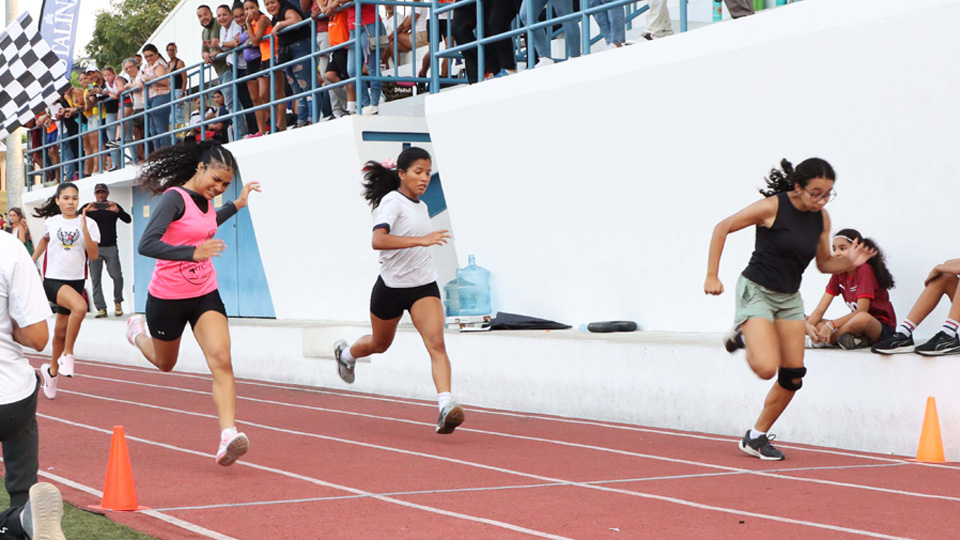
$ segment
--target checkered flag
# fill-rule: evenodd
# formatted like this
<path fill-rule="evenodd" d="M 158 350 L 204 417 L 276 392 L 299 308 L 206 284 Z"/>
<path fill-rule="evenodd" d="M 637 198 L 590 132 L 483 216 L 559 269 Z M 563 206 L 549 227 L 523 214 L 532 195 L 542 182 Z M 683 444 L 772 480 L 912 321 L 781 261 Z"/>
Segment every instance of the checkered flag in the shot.
<path fill-rule="evenodd" d="M 47 106 L 56 102 L 71 84 L 65 77 L 65 67 L 40 34 L 29 13 L 25 12 L 18 17 L 17 21 L 0 33 L 0 138 L 4 137 L 31 119 Z"/>

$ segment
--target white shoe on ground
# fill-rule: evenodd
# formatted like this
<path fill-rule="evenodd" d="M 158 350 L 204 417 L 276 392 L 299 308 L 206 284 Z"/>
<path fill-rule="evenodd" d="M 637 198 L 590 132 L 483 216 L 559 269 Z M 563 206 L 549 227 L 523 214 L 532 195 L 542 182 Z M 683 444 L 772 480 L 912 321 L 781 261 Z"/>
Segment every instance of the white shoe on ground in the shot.
<path fill-rule="evenodd" d="M 51 376 L 49 370 L 52 364 L 46 363 L 40 367 L 42 382 L 42 389 L 45 396 L 50 400 L 55 399 L 57 392 L 58 377 Z"/>

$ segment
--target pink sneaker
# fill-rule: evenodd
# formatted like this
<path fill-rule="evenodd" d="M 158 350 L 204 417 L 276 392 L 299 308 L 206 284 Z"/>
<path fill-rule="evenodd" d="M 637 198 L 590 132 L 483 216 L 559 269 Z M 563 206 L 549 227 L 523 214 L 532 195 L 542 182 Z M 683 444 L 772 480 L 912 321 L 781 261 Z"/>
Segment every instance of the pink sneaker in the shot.
<path fill-rule="evenodd" d="M 146 331 L 143 316 L 139 315 L 134 315 L 129 318 L 127 322 L 126 338 L 130 344 L 136 347 L 137 346 L 136 341 L 137 336 L 142 334 L 146 335 Z"/>
<path fill-rule="evenodd" d="M 222 432 L 220 445 L 216 457 L 216 463 L 222 466 L 228 466 L 232 464 L 249 450 L 249 440 L 244 433 L 238 433 L 234 427 L 233 429 Z"/>
<path fill-rule="evenodd" d="M 54 377 L 50 375 L 49 370 L 51 364 L 45 363 L 40 368 L 42 380 L 43 381 L 42 388 L 45 397 L 51 400 L 55 398 L 57 393 L 57 389 L 58 377 Z"/>
<path fill-rule="evenodd" d="M 75 360 L 73 355 L 68 354 L 64 354 L 59 357 L 58 361 L 58 373 L 68 377 L 72 378 L 74 374 Z"/>

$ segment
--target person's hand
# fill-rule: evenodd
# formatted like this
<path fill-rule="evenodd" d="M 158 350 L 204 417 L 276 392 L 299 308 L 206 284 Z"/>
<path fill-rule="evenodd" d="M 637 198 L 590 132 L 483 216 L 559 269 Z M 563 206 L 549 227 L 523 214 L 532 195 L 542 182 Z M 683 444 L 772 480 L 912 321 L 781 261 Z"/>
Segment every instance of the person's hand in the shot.
<path fill-rule="evenodd" d="M 820 338 L 819 333 L 815 326 L 811 324 L 807 323 L 806 326 L 806 335 L 810 338 L 812 342 L 816 343 L 820 343 Z"/>
<path fill-rule="evenodd" d="M 830 343 L 833 334 L 835 330 L 831 330 L 830 325 L 825 323 L 821 328 L 818 334 L 818 339 L 814 340 L 819 343 Z"/>
<path fill-rule="evenodd" d="M 221 253 L 225 250 L 225 241 L 218 239 L 209 239 L 199 246 L 195 247 L 192 259 L 196 262 L 204 261 L 209 259 L 212 257 L 219 257 Z"/>
<path fill-rule="evenodd" d="M 117 204 L 116 203 L 112 201 L 108 201 L 109 203 L 107 210 L 114 212 L 119 212 L 119 208 Z"/>
<path fill-rule="evenodd" d="M 252 182 L 245 184 L 239 197 L 233 201 L 238 210 L 248 205 L 248 197 L 251 191 L 261 192 L 260 186 L 260 182 Z"/>
<path fill-rule="evenodd" d="M 724 288 L 721 282 L 718 277 L 712 276 L 708 276 L 705 281 L 704 286 L 704 290 L 705 294 L 714 295 L 719 295 L 724 292 Z"/>
<path fill-rule="evenodd" d="M 425 247 L 435 245 L 441 245 L 446 244 L 451 237 L 449 230 L 439 230 L 432 232 L 426 236 L 420 238 L 421 242 L 420 245 Z"/>
<path fill-rule="evenodd" d="M 91 207 L 90 203 L 83 208 L 82 213 L 83 218 L 84 218 L 81 223 L 83 231 L 86 233 L 87 227 L 87 213 L 90 209 Z"/>
<path fill-rule="evenodd" d="M 871 258 L 877 254 L 877 250 L 866 246 L 867 245 L 860 244 L 859 240 L 855 240 L 849 251 L 848 256 L 855 268 L 859 267 L 865 263 Z"/>
<path fill-rule="evenodd" d="M 940 277 L 942 273 L 939 269 L 939 265 L 932 270 L 928 276 L 924 281 L 924 287 L 928 286 L 930 283 Z"/>

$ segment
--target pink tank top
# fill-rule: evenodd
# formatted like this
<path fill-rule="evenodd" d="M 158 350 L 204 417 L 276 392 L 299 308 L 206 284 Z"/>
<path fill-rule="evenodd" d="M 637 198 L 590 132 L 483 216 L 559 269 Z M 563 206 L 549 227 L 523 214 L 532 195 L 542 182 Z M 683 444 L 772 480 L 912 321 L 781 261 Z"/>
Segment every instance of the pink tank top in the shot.
<path fill-rule="evenodd" d="M 214 291 L 218 288 L 215 269 L 211 259 L 200 262 L 157 260 L 148 290 L 151 295 L 160 299 L 181 299 L 196 298 Z M 172 187 L 184 198 L 185 208 L 183 216 L 170 224 L 161 239 L 165 243 L 176 246 L 197 246 L 214 237 L 217 231 L 217 216 L 211 204 L 205 214 L 198 208 L 189 193 L 178 187 Z"/>

